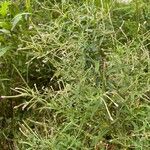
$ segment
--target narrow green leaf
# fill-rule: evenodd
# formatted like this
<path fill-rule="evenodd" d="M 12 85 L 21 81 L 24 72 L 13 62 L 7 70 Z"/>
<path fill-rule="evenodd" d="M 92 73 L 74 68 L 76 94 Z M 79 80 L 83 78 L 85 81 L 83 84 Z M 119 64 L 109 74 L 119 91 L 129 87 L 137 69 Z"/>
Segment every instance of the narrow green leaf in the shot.
<path fill-rule="evenodd" d="M 22 16 L 21 15 L 17 15 L 13 20 L 12 25 L 12 29 L 10 30 L 13 30 L 21 19 L 22 19 Z"/>
<path fill-rule="evenodd" d="M 99 61 L 95 61 L 95 72 L 98 73 L 99 73 L 99 68 L 100 66 Z"/>
<path fill-rule="evenodd" d="M 0 50 L 0 57 L 4 55 L 11 47 L 9 46 L 5 47 L 1 47 Z"/>
<path fill-rule="evenodd" d="M 25 4 L 28 11 L 29 11 L 31 7 L 31 3 L 30 0 L 26 0 L 26 3 Z"/>
<path fill-rule="evenodd" d="M 0 34 L 1 32 L 5 34 L 10 34 L 10 31 L 5 29 L 0 29 Z"/>
<path fill-rule="evenodd" d="M 25 15 L 29 15 L 31 13 L 21 13 L 17 15 L 12 19 L 12 29 L 10 30 L 13 30 L 19 22 L 20 21 L 22 20 L 22 16 Z"/>

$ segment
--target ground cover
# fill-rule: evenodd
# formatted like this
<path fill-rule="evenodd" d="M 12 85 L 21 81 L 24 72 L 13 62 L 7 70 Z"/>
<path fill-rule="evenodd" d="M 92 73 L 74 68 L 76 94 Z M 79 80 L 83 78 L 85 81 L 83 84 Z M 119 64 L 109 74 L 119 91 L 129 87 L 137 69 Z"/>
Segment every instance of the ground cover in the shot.
<path fill-rule="evenodd" d="M 14 150 L 148 150 L 150 145 L 150 67 L 150 2 L 147 0 L 134 0 L 129 3 L 121 3 L 111 0 L 50 0 L 3 1 L 0 4 L 0 97 L 0 149 L 7 150 L 11 149 Z"/>

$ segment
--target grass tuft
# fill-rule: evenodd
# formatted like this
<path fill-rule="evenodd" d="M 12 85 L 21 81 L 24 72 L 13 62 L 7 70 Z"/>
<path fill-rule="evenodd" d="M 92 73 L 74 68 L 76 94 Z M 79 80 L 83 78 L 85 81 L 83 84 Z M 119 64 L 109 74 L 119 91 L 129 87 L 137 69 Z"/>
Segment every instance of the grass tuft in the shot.
<path fill-rule="evenodd" d="M 42 1 L 26 0 L 24 3 L 20 1 L 9 2 L 3 1 L 0 4 L 0 87 L 0 149 L 27 150 L 116 150 L 122 149 L 145 150 L 149 149 L 150 141 L 150 86 L 150 55 L 149 51 L 150 47 L 150 30 L 149 23 L 150 11 L 150 6 L 147 1 L 133 1 L 128 4 L 119 3 L 112 0 L 102 1 L 72 1 L 68 0 L 56 1 Z"/>

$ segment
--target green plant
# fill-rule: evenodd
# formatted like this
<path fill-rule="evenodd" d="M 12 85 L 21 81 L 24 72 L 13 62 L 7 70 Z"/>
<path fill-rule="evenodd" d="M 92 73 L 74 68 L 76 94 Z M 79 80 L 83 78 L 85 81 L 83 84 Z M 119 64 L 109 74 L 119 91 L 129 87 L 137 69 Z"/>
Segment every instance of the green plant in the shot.
<path fill-rule="evenodd" d="M 149 104 L 150 95 L 149 64 L 149 34 L 148 19 L 150 6 L 144 1 L 139 1 L 137 6 L 141 9 L 137 9 L 136 0 L 129 5 L 119 4 L 114 1 L 75 1 L 66 0 L 60 1 L 42 1 L 26 1 L 22 6 L 21 2 L 14 4 L 20 6 L 15 14 L 11 7 L 12 3 L 10 3 L 6 13 L 12 13 L 11 18 L 4 14 L 1 28 L 2 32 L 2 36 L 0 56 L 0 65 L 4 68 L 0 70 L 0 76 L 1 98 L 0 107 L 5 106 L 1 111 L 0 125 L 3 126 L 0 134 L 2 141 L 0 141 L 1 149 L 42 150 L 60 150 L 70 150 L 87 150 L 110 149 L 115 150 L 126 149 L 145 150 L 149 148 L 150 127 Z M 5 147 L 7 142 L 10 147 Z M 32 15 L 32 18 L 28 17 Z"/>

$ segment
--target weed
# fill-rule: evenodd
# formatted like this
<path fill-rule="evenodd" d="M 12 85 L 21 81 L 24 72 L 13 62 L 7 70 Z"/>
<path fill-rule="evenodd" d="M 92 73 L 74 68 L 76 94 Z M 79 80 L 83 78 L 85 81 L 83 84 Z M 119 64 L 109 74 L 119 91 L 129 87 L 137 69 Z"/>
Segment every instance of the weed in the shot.
<path fill-rule="evenodd" d="M 32 1 L 26 0 L 25 3 L 19 2 L 2 2 L 0 10 L 1 17 L 0 30 L 0 42 L 1 46 L 0 53 L 0 83 L 1 91 L 0 108 L 1 142 L 0 140 L 1 149 L 42 150 L 81 150 L 97 150 L 101 149 L 112 150 L 126 149 L 145 150 L 149 148 L 150 126 L 149 102 L 150 98 L 149 61 L 149 19 L 150 14 L 149 10 L 150 6 L 144 1 L 133 1 L 129 4 L 125 4 L 110 0 L 106 1 L 72 1 L 68 0 L 56 1 Z"/>

